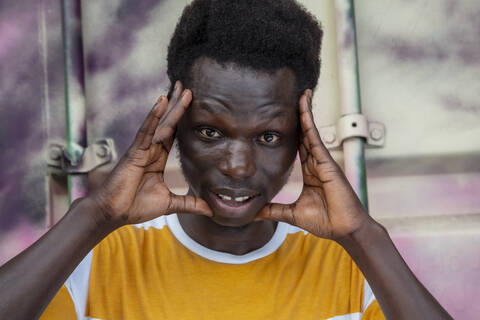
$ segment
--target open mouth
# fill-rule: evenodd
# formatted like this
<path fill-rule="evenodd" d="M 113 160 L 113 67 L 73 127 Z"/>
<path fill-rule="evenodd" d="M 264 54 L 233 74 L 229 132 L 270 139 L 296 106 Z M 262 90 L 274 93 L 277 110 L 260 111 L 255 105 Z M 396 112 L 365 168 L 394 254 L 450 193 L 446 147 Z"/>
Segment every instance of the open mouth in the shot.
<path fill-rule="evenodd" d="M 253 190 L 245 189 L 216 188 L 215 188 L 210 190 L 211 197 L 210 197 L 213 201 L 213 205 L 218 211 L 223 216 L 239 217 L 251 211 L 256 202 L 256 200 L 261 194 Z"/>
<path fill-rule="evenodd" d="M 244 205 L 251 201 L 255 196 L 256 195 L 248 196 L 241 196 L 235 197 L 226 195 L 219 193 L 215 193 L 216 197 L 223 203 L 228 206 L 235 207 L 239 207 Z"/>

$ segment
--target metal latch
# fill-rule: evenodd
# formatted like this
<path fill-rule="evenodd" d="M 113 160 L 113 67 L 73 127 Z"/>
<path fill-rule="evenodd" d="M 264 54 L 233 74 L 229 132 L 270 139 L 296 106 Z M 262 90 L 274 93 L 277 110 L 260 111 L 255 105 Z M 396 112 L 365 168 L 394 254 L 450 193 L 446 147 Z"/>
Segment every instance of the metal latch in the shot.
<path fill-rule="evenodd" d="M 372 147 L 383 147 L 385 142 L 385 127 L 382 123 L 373 121 L 368 121 L 364 115 L 360 114 L 349 114 L 341 117 L 337 125 L 321 127 L 319 131 L 322 140 L 327 148 L 332 149 L 340 147 L 345 139 L 356 137 L 366 138 L 366 145 Z"/>
<path fill-rule="evenodd" d="M 96 168 L 111 162 L 115 160 L 114 143 L 113 139 L 106 138 L 97 141 L 85 148 L 77 144 L 72 144 L 73 153 L 72 155 L 64 145 L 57 143 L 50 143 L 48 147 L 47 165 L 54 168 L 61 169 L 62 173 L 72 174 L 85 173 L 90 172 Z"/>

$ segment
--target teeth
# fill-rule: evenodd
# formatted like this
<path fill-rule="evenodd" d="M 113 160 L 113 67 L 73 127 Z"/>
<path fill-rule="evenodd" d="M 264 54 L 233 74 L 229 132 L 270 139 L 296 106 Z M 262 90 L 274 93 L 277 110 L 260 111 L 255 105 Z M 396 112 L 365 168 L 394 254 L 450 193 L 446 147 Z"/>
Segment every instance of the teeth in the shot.
<path fill-rule="evenodd" d="M 220 198 L 222 198 L 224 200 L 228 200 L 229 201 L 233 199 L 229 196 L 223 195 L 222 194 L 218 194 Z"/>
<path fill-rule="evenodd" d="M 250 196 L 245 196 L 241 197 L 236 197 L 233 199 L 237 202 L 242 202 L 247 200 L 251 198 Z M 231 201 L 232 199 L 232 197 L 225 195 L 221 194 L 217 194 L 220 198 L 224 200 Z"/>

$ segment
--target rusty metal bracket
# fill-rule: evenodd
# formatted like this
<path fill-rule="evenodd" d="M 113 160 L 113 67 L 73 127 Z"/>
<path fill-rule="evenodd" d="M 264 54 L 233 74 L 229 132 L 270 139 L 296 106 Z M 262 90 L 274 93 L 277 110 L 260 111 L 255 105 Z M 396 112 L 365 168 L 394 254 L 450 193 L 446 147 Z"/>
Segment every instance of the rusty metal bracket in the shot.
<path fill-rule="evenodd" d="M 328 149 L 335 149 L 341 147 L 344 140 L 354 137 L 360 137 L 366 139 L 366 147 L 383 147 L 385 142 L 385 127 L 383 123 L 372 121 L 368 121 L 364 115 L 360 114 L 349 114 L 341 117 L 337 125 L 321 127 L 319 131 L 321 139 Z"/>
<path fill-rule="evenodd" d="M 113 139 L 106 138 L 97 141 L 86 148 L 76 145 L 72 146 L 76 154 L 72 155 L 63 144 L 55 143 L 50 143 L 48 146 L 47 163 L 48 166 L 61 171 L 61 173 L 68 174 L 77 174 L 90 172 L 98 167 L 109 163 L 115 160 L 115 148 Z"/>

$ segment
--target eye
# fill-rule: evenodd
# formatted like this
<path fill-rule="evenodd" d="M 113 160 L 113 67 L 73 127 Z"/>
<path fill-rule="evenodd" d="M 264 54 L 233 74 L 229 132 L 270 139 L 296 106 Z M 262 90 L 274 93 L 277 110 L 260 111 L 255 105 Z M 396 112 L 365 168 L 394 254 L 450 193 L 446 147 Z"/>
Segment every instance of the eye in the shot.
<path fill-rule="evenodd" d="M 221 137 L 221 134 L 217 130 L 210 128 L 201 128 L 199 131 L 201 135 L 205 136 L 206 137 L 216 139 Z"/>
<path fill-rule="evenodd" d="M 270 132 L 268 132 L 263 134 L 259 137 L 259 141 L 263 143 L 272 145 L 277 143 L 278 142 L 280 138 L 278 134 Z"/>

